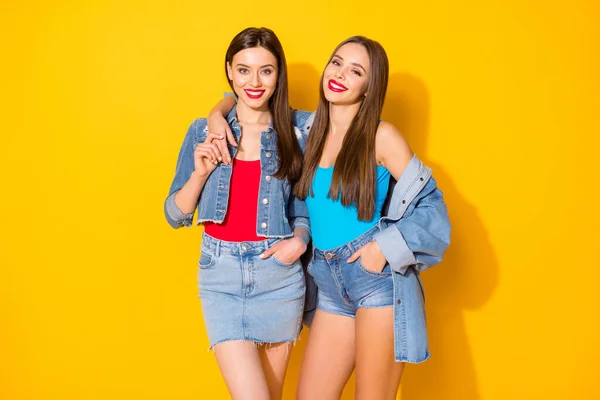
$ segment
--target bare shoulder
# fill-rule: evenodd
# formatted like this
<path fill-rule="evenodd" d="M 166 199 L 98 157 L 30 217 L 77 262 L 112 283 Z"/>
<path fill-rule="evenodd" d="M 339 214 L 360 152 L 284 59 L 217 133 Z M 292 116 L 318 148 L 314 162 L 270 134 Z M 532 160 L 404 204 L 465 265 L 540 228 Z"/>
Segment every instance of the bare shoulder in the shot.
<path fill-rule="evenodd" d="M 400 131 L 392 124 L 386 121 L 382 121 L 379 125 L 376 134 L 376 151 L 378 163 L 384 165 L 388 164 L 391 158 L 399 159 L 401 163 L 405 162 L 408 163 L 412 157 L 413 153 L 408 143 Z"/>

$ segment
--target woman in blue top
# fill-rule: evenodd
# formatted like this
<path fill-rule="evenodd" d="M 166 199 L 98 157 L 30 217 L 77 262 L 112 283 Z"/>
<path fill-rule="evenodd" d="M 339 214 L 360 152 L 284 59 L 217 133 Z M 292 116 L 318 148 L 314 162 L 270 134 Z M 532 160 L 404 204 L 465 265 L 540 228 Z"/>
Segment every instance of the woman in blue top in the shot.
<path fill-rule="evenodd" d="M 437 187 L 430 170 L 415 157 L 403 137 L 393 125 L 380 121 L 389 75 L 387 57 L 380 43 L 358 36 L 342 42 L 334 51 L 322 75 L 319 104 L 310 126 L 302 175 L 293 192 L 300 198 L 306 198 L 314 248 L 308 270 L 318 289 L 314 317 L 308 312 L 304 322 L 312 323 L 301 370 L 297 399 L 338 399 L 352 371 L 356 368 L 357 399 L 395 399 L 405 362 L 418 363 L 429 358 L 423 294 L 418 273 L 440 261 L 449 243 L 450 227 L 442 194 Z M 306 308 L 309 312 L 316 302 L 308 280 Z M 211 118 L 211 124 L 216 127 L 218 117 Z M 396 186 L 390 187 L 391 176 Z M 214 131 L 223 132 L 222 125 Z"/>

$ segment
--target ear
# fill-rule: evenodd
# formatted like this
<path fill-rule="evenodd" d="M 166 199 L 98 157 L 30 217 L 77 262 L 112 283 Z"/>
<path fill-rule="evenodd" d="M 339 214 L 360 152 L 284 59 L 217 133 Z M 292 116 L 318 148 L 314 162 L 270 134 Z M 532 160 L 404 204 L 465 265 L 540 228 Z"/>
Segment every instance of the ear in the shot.
<path fill-rule="evenodd" d="M 231 82 L 233 79 L 233 73 L 232 68 L 229 62 L 227 62 L 227 72 L 228 78 Z"/>

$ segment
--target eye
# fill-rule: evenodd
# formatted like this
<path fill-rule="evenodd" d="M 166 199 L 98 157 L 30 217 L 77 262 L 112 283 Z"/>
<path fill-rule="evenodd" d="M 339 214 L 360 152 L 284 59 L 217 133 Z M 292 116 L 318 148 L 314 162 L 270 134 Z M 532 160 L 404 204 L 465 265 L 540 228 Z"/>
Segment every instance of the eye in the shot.
<path fill-rule="evenodd" d="M 360 72 L 357 70 L 352 70 L 352 74 L 353 73 L 358 76 L 360 76 L 358 77 L 362 76 Z"/>
<path fill-rule="evenodd" d="M 266 69 L 262 71 L 263 74 L 268 75 L 272 74 L 273 72 L 274 71 L 270 69 Z"/>
<path fill-rule="evenodd" d="M 245 68 L 242 68 L 238 69 L 238 72 L 242 74 L 244 74 L 248 73 L 248 70 Z"/>
<path fill-rule="evenodd" d="M 333 61 L 331 63 L 336 66 L 340 66 L 340 65 L 339 61 L 335 60 L 331 60 Z"/>

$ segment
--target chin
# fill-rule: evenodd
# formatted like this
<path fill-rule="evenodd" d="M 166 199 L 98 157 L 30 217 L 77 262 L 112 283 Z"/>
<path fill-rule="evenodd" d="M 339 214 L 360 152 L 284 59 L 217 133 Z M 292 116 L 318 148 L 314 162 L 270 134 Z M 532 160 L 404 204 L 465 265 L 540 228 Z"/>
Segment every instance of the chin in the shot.
<path fill-rule="evenodd" d="M 329 102 L 335 104 L 344 104 L 346 103 L 348 99 L 343 94 L 335 93 L 332 92 L 328 90 L 326 91 L 325 92 L 325 99 Z"/>

